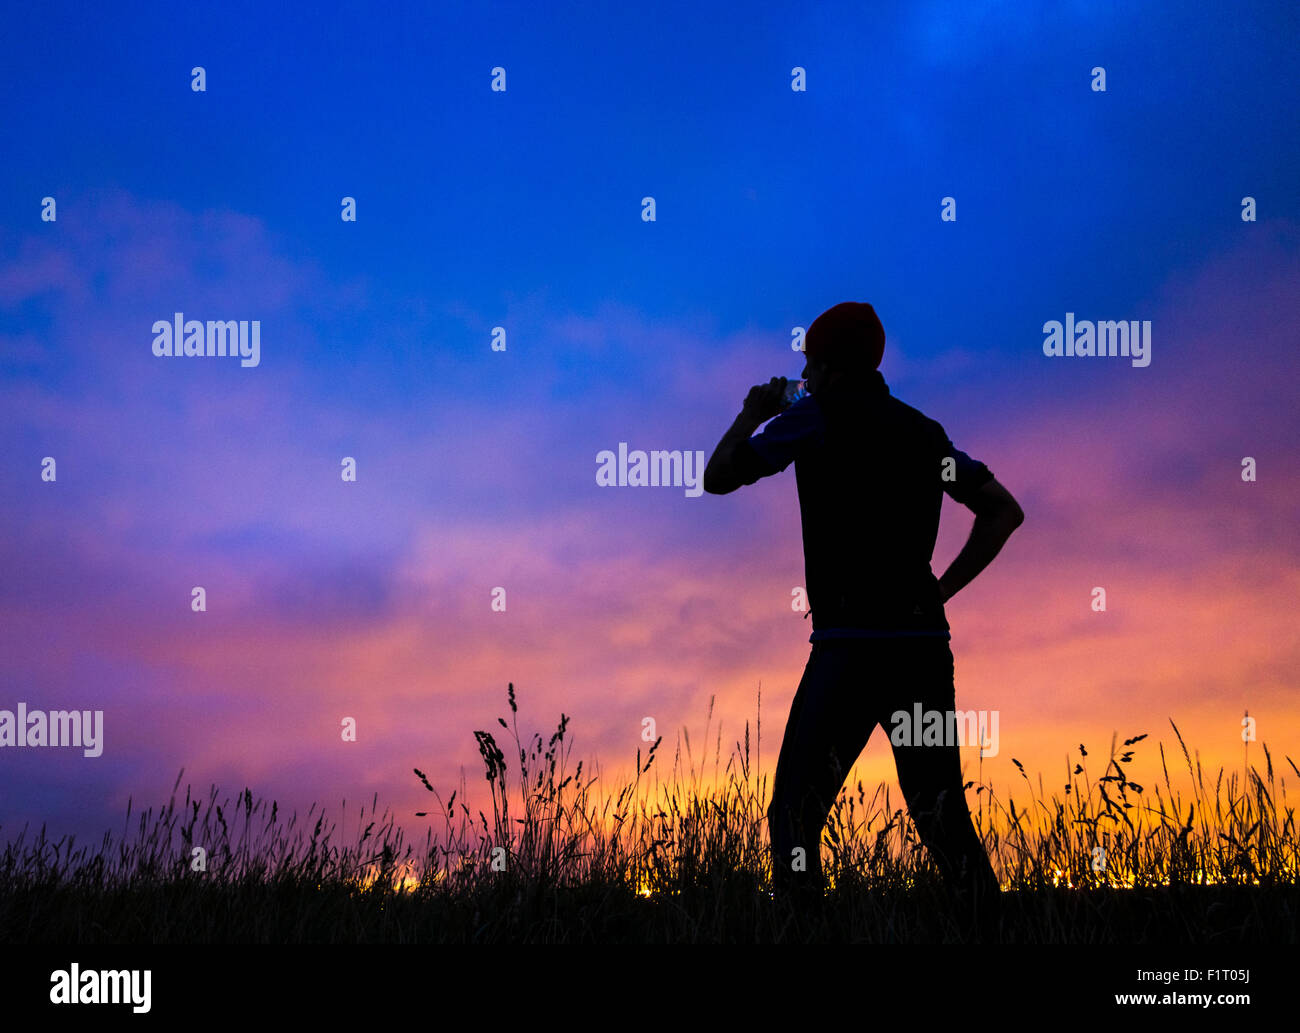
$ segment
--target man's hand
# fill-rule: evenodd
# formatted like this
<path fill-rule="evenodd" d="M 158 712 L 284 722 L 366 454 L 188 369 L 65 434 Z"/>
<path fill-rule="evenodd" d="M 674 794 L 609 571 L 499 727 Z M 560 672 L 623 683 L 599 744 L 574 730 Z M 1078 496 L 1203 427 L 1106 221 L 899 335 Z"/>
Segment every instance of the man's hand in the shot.
<path fill-rule="evenodd" d="M 944 604 L 979 574 L 994 558 L 1011 535 L 1024 521 L 1024 512 L 1010 493 L 994 478 L 985 483 L 965 505 L 976 515 L 968 540 L 944 574 L 938 579 L 940 600 Z"/>
<path fill-rule="evenodd" d="M 784 407 L 784 393 L 787 382 L 786 377 L 773 377 L 767 385 L 756 385 L 751 388 L 743 403 L 742 412 L 761 423 L 780 413 Z"/>
<path fill-rule="evenodd" d="M 732 454 L 739 443 L 749 438 L 760 424 L 778 414 L 784 407 L 783 396 L 787 378 L 774 376 L 767 385 L 756 385 L 751 388 L 742 405 L 742 410 L 715 449 L 703 474 L 703 489 L 711 494 L 727 494 L 737 489 L 741 483 L 732 465 Z"/>

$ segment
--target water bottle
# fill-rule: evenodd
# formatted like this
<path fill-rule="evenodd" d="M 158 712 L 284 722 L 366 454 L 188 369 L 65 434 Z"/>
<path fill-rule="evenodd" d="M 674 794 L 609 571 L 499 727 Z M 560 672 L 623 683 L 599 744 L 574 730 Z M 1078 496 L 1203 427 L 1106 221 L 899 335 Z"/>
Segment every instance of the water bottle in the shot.
<path fill-rule="evenodd" d="M 801 380 L 787 379 L 783 395 L 783 407 L 788 408 L 795 403 L 808 396 L 807 381 Z"/>

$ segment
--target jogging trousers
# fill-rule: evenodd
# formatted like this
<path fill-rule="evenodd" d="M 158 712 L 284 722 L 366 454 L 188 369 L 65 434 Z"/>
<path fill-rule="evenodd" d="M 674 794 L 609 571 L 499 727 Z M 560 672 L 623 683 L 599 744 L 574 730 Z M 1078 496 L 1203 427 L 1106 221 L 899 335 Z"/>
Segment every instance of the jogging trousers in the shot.
<path fill-rule="evenodd" d="M 876 726 L 883 726 L 888 739 L 902 724 L 894 716 L 903 711 L 913 720 L 918 702 L 922 712 L 940 711 L 946 730 L 955 726 L 947 717 L 955 708 L 954 663 L 949 643 L 940 636 L 822 640 L 814 643 L 792 705 L 779 756 L 768 815 L 775 892 L 812 890 L 819 897 L 824 882 L 819 848 L 824 825 L 848 773 Z M 912 727 L 901 745 L 891 742 L 900 788 L 921 839 L 949 887 L 971 901 L 996 901 L 1000 887 L 972 822 L 963 789 L 958 743 L 948 734 L 941 745 L 922 745 L 920 728 Z M 802 847 L 802 871 L 795 851 Z"/>

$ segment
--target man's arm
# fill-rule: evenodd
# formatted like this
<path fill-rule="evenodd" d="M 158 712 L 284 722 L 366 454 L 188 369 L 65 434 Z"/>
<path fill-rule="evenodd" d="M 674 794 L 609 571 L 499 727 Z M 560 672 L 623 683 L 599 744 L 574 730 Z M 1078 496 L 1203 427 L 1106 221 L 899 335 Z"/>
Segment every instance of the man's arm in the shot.
<path fill-rule="evenodd" d="M 742 483 L 732 462 L 733 451 L 739 443 L 748 439 L 762 422 L 757 415 L 743 409 L 716 447 L 705 469 L 702 483 L 705 491 L 714 494 L 726 494 L 736 490 Z"/>
<path fill-rule="evenodd" d="M 751 389 L 744 402 L 741 412 L 720 440 L 706 466 L 702 482 L 703 490 L 712 494 L 728 494 L 744 484 L 732 461 L 735 448 L 742 442 L 748 440 L 757 428 L 781 410 L 785 378 L 773 377 L 768 385 L 756 385 Z"/>
<path fill-rule="evenodd" d="M 991 479 L 976 491 L 966 504 L 976 515 L 968 540 L 943 575 L 939 578 L 940 598 L 945 603 L 983 571 L 998 553 L 1015 529 L 1023 523 L 1024 514 L 1017 502 L 996 479 Z"/>

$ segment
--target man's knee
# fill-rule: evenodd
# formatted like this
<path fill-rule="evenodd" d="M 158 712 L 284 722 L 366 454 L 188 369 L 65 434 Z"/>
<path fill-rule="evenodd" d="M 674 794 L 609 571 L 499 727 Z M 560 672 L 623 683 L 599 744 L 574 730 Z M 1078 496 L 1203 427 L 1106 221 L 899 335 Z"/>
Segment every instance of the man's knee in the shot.
<path fill-rule="evenodd" d="M 775 791 L 766 810 L 766 817 L 770 828 L 776 828 L 777 824 L 785 818 L 787 811 L 784 794 Z"/>

